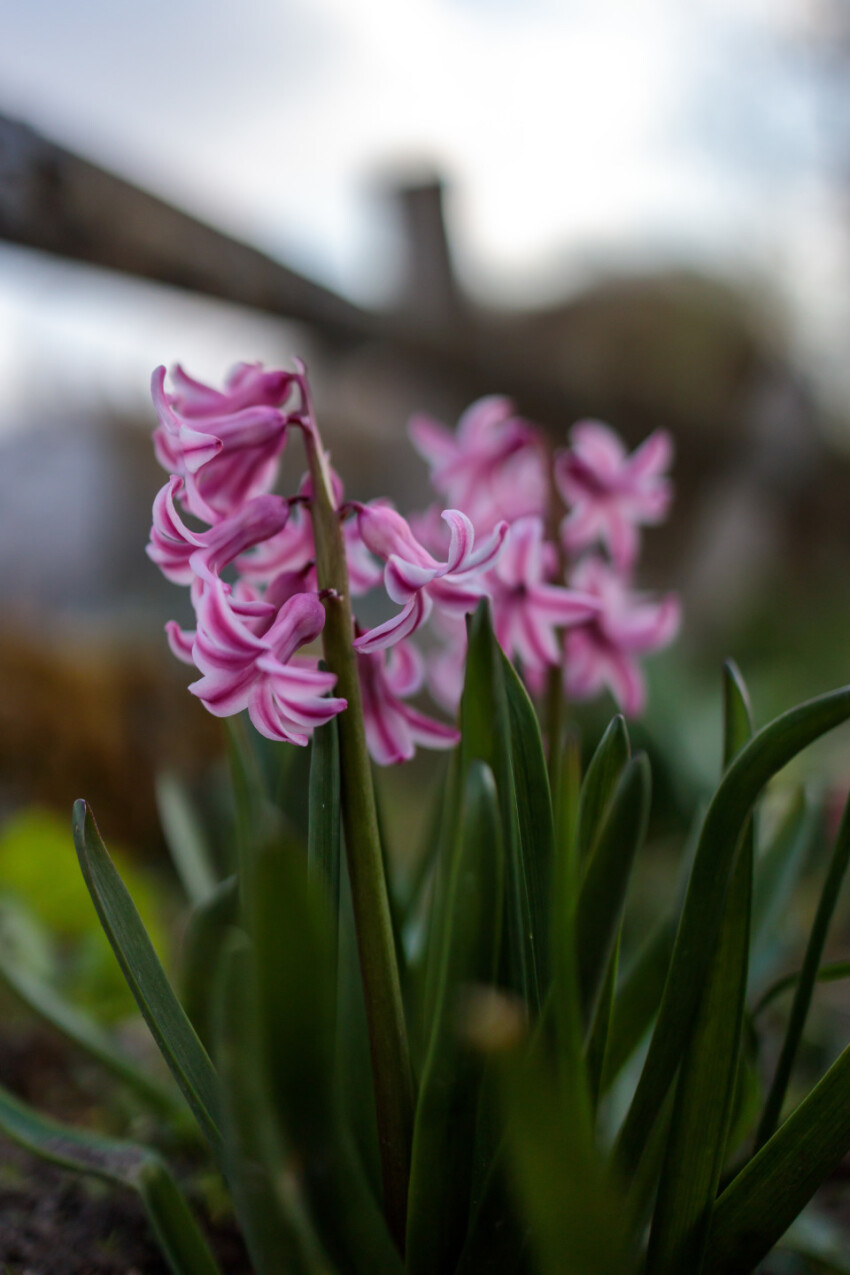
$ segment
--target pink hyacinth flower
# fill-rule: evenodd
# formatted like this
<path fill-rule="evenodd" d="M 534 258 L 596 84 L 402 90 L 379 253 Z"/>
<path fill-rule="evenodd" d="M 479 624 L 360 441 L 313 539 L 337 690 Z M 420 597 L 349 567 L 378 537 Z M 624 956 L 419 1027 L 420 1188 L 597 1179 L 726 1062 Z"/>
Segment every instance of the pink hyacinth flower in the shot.
<path fill-rule="evenodd" d="M 281 573 L 306 572 L 315 562 L 315 548 L 310 517 L 300 498 L 289 502 L 290 519 L 278 531 L 236 561 L 236 566 L 244 580 L 257 584 L 268 583 Z"/>
<path fill-rule="evenodd" d="M 177 584 L 193 584 L 197 579 L 206 580 L 221 573 L 222 569 L 251 548 L 277 538 L 285 529 L 289 519 L 289 509 L 286 501 L 275 495 L 258 496 L 248 502 L 234 515 L 217 523 L 206 531 L 194 532 L 188 528 L 179 513 L 176 504 L 184 489 L 184 479 L 177 475 L 173 475 L 155 497 L 153 509 L 153 523 L 147 554 L 160 568 L 168 579 Z"/>
<path fill-rule="evenodd" d="M 570 435 L 571 447 L 557 456 L 555 462 L 555 477 L 561 495 L 570 510 L 562 525 L 564 544 L 572 552 L 580 551 L 596 542 L 605 544 L 619 569 L 628 569 L 636 561 L 639 545 L 639 526 L 659 523 L 667 515 L 672 493 L 670 481 L 664 474 L 672 457 L 672 441 L 665 431 L 656 431 L 628 456 L 619 437 L 603 423 L 586 420 L 575 426 Z"/>
<path fill-rule="evenodd" d="M 282 370 L 265 370 L 260 363 L 251 364 L 242 362 L 236 365 L 226 377 L 224 391 L 220 391 L 189 376 L 179 363 L 172 368 L 171 377 L 174 389 L 170 399 L 177 412 L 189 420 L 232 414 L 245 408 L 260 405 L 279 407 L 284 403 L 297 379 L 295 374 Z"/>
<path fill-rule="evenodd" d="M 288 418 L 279 407 L 268 401 L 269 391 L 257 377 L 244 378 L 254 394 L 253 401 L 246 401 L 245 385 L 238 393 L 220 395 L 216 406 L 218 392 L 191 381 L 198 391 L 187 397 L 185 373 L 178 381 L 179 393 L 170 395 L 165 389 L 165 367 L 157 368 L 152 377 L 151 390 L 160 425 L 154 433 L 154 449 L 162 467 L 185 478 L 183 499 L 188 511 L 212 524 L 237 511 L 246 500 L 268 491 L 274 483 L 280 454 L 285 444 Z M 289 374 L 265 374 L 283 379 Z"/>
<path fill-rule="evenodd" d="M 405 519 L 387 504 L 357 505 L 359 527 L 363 542 L 372 553 L 385 561 L 384 584 L 391 599 L 404 607 L 399 614 L 355 640 L 355 649 L 366 652 L 384 649 L 409 636 L 429 618 L 433 605 L 458 615 L 470 611 L 488 591 L 483 577 L 498 559 L 508 528 L 504 521 L 476 548 L 474 531 L 469 518 L 458 510 L 445 510 L 442 516 L 450 530 L 450 542 L 446 562 L 439 562 L 417 540 Z"/>
<path fill-rule="evenodd" d="M 558 629 L 583 623 L 600 611 L 600 601 L 588 593 L 547 583 L 545 578 L 558 566 L 554 546 L 544 541 L 542 519 L 536 516 L 528 516 L 513 523 L 507 536 L 504 549 L 490 576 L 494 629 L 500 645 L 509 657 L 519 656 L 525 670 L 561 664 Z"/>
<path fill-rule="evenodd" d="M 448 724 L 436 721 L 403 701 L 420 690 L 425 679 L 421 657 L 409 643 L 400 642 L 388 652 L 358 653 L 357 659 L 362 693 L 365 730 L 370 754 L 379 765 L 390 765 L 411 759 L 417 745 L 433 749 L 451 748 L 459 739 L 459 732 Z"/>
<path fill-rule="evenodd" d="M 676 596 L 670 593 L 659 602 L 652 602 L 633 592 L 620 574 L 598 556 L 593 555 L 582 561 L 574 571 L 571 582 L 576 588 L 598 599 L 602 610 L 589 622 L 568 632 L 565 641 L 565 681 L 568 695 L 578 700 L 594 697 L 607 686 L 622 709 L 629 716 L 639 715 L 645 706 L 646 694 L 645 680 L 637 658 L 663 648 L 675 638 L 680 624 L 680 605 Z"/>
<path fill-rule="evenodd" d="M 511 402 L 503 397 L 489 396 L 474 402 L 461 416 L 456 433 L 425 415 L 414 416 L 409 425 L 409 435 L 414 446 L 429 465 L 431 481 L 450 505 L 465 512 L 479 531 L 489 531 L 502 517 L 510 521 L 527 513 L 542 513 L 549 494 L 539 437 L 534 427 L 516 416 Z"/>
<path fill-rule="evenodd" d="M 197 629 L 192 651 L 193 661 L 203 676 L 189 687 L 211 713 L 222 718 L 247 710 L 255 729 L 268 738 L 305 746 L 313 730 L 346 708 L 346 699 L 327 697 L 336 681 L 336 675 L 316 669 L 315 662 L 291 662 L 297 650 L 320 635 L 326 616 L 321 602 L 316 594 L 297 593 L 284 602 L 270 624 L 248 623 L 235 613 L 226 585 L 216 579 L 204 592 L 197 604 Z"/>

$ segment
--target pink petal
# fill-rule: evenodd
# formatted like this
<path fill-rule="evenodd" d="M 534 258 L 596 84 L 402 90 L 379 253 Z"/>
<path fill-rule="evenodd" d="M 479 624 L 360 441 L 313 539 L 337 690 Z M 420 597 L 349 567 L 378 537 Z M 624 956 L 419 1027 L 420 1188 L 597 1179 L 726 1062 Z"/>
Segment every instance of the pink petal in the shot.
<path fill-rule="evenodd" d="M 403 697 L 415 694 L 422 687 L 425 671 L 424 661 L 414 646 L 408 642 L 401 642 L 390 648 L 384 673 L 385 682 L 389 690 L 396 696 Z"/>
<path fill-rule="evenodd" d="M 414 743 L 433 749 L 447 749 L 453 747 L 460 739 L 460 732 L 449 724 L 441 722 L 422 713 L 409 705 L 403 705 L 402 712 Z"/>
<path fill-rule="evenodd" d="M 193 654 L 193 646 L 195 639 L 195 631 L 182 630 L 175 621 L 170 621 L 164 626 L 168 639 L 169 647 L 178 660 L 189 665 L 194 665 Z"/>
<path fill-rule="evenodd" d="M 601 611 L 601 604 L 598 598 L 588 593 L 583 593 L 576 590 L 544 584 L 532 586 L 528 592 L 528 605 L 538 617 L 558 627 L 563 627 L 585 622 Z"/>
<path fill-rule="evenodd" d="M 627 460 L 627 467 L 630 477 L 635 480 L 643 480 L 660 474 L 670 466 L 673 456 L 673 442 L 671 436 L 665 430 L 657 430 L 646 438 Z"/>
<path fill-rule="evenodd" d="M 445 570 L 446 574 L 464 569 L 463 564 L 472 550 L 474 543 L 474 530 L 470 519 L 459 510 L 449 509 L 442 512 L 442 518 L 450 528 L 450 543 Z"/>
<path fill-rule="evenodd" d="M 625 449 L 617 434 L 609 427 L 599 421 L 588 420 L 577 423 L 571 431 L 570 438 L 573 448 L 588 466 L 607 478 L 613 477 L 619 470 L 625 459 Z"/>
<path fill-rule="evenodd" d="M 437 572 L 437 568 L 420 566 L 393 555 L 389 560 L 384 575 L 384 582 L 388 594 L 393 601 L 399 604 L 407 603 L 411 597 L 433 581 Z"/>
<path fill-rule="evenodd" d="M 416 450 L 433 467 L 438 467 L 454 459 L 459 451 L 453 433 L 427 415 L 418 414 L 411 419 L 408 426 L 408 434 Z"/>
<path fill-rule="evenodd" d="M 361 538 L 368 549 L 386 562 L 394 555 L 417 565 L 430 568 L 437 568 L 439 564 L 417 541 L 405 519 L 389 505 L 375 503 L 358 507 L 358 524 Z"/>
<path fill-rule="evenodd" d="M 300 646 L 315 639 L 323 629 L 325 621 L 324 607 L 316 594 L 300 593 L 292 596 L 282 605 L 275 621 L 264 637 L 264 643 L 281 663 L 286 663 Z"/>
<path fill-rule="evenodd" d="M 365 654 L 387 648 L 409 636 L 428 619 L 432 606 L 431 600 L 423 590 L 414 595 L 398 615 L 369 631 L 353 641 L 355 649 Z"/>

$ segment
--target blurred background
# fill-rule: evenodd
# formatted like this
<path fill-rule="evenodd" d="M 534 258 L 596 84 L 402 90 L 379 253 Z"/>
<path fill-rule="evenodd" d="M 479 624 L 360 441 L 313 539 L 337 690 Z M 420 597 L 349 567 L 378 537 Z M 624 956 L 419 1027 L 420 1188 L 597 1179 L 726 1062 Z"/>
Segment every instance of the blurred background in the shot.
<path fill-rule="evenodd" d="M 645 535 L 641 583 L 682 593 L 685 621 L 677 646 L 651 662 L 649 712 L 634 734 L 654 757 L 653 839 L 631 897 L 627 945 L 635 946 L 676 890 L 672 862 L 720 765 L 720 661 L 734 655 L 751 689 L 759 724 L 797 701 L 850 680 L 850 8 L 846 0 L 347 0 L 146 0 L 4 0 L 0 63 L 0 936 L 100 1017 L 124 1017 L 130 1001 L 86 898 L 69 839 L 70 802 L 84 794 L 109 842 L 162 949 L 173 942 L 175 881 L 166 884 L 154 779 L 167 770 L 196 792 L 222 753 L 222 729 L 185 690 L 188 671 L 170 658 L 161 627 L 168 618 L 187 620 L 183 591 L 168 585 L 144 555 L 153 496 L 164 480 L 151 451 L 150 370 L 180 360 L 193 375 L 217 383 L 237 360 L 309 363 L 322 429 L 351 497 L 391 496 L 408 512 L 429 502 L 425 469 L 405 438 L 409 414 L 422 409 L 450 423 L 476 395 L 501 391 L 560 440 L 581 416 L 605 419 L 633 445 L 659 426 L 675 435 L 677 497 L 670 523 Z M 793 908 L 787 905 L 803 855 L 792 843 L 765 915 L 773 973 L 793 968 L 820 890 L 826 844 L 814 834 Z M 68 1112 L 63 1053 L 55 1068 L 40 1028 L 17 1044 L 3 1005 L 0 1078 L 41 1105 Z M 440 761 L 428 755 L 380 779 L 390 849 L 410 852 L 423 791 L 440 792 Z M 849 784 L 850 738 L 840 732 L 798 761 L 791 776 L 834 823 Z M 847 983 L 819 991 L 806 1067 L 815 1076 L 848 1038 Z M 614 705 L 604 701 L 581 714 L 593 743 Z M 781 826 L 789 779 L 765 822 Z M 846 917 L 826 953 L 846 954 Z M 212 808 L 213 837 L 230 825 Z"/>
<path fill-rule="evenodd" d="M 681 591 L 687 620 L 677 648 L 654 661 L 647 737 L 666 735 L 674 810 L 686 809 L 717 765 L 719 660 L 734 653 L 753 689 L 760 722 L 794 700 L 847 680 L 850 410 L 850 78 L 850 9 L 840 0 L 646 0 L 404 0 L 247 0 L 238 8 L 186 0 L 131 5 L 100 0 L 6 0 L 0 63 L 0 813 L 45 806 L 64 821 L 74 796 L 90 797 L 106 830 L 145 851 L 160 844 L 152 774 L 165 765 L 190 775 L 220 750 L 220 729 L 185 692 L 186 672 L 167 655 L 161 625 L 185 604 L 144 557 L 152 497 L 162 481 L 150 451 L 149 373 L 179 358 L 193 374 L 215 381 L 239 358 L 285 364 L 300 353 L 312 368 L 324 431 L 352 496 L 391 495 L 408 511 L 426 503 L 425 471 L 404 436 L 409 413 L 420 408 L 450 422 L 478 393 L 504 391 L 559 439 L 579 416 L 605 418 L 633 444 L 657 426 L 675 434 L 677 499 L 672 523 L 645 537 L 644 584 Z M 849 750 L 834 744 L 827 762 L 840 787 Z"/>

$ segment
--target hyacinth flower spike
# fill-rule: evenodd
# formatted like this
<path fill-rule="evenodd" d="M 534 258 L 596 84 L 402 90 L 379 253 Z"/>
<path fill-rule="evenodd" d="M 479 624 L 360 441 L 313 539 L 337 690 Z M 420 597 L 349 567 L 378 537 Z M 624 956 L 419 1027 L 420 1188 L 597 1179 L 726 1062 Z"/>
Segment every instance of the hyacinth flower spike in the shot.
<path fill-rule="evenodd" d="M 571 447 L 555 457 L 555 478 L 560 494 L 569 511 L 560 528 L 568 552 L 578 552 L 598 542 L 606 546 L 617 566 L 623 571 L 635 563 L 639 547 L 639 526 L 656 524 L 666 517 L 672 496 L 672 487 L 665 473 L 672 458 L 672 441 L 665 431 L 655 431 L 631 455 L 627 455 L 620 439 L 611 429 L 598 421 L 584 421 L 574 427 L 570 436 Z"/>
<path fill-rule="evenodd" d="M 404 607 L 399 614 L 356 639 L 355 646 L 360 653 L 383 649 L 409 636 L 428 619 L 434 606 L 458 615 L 470 611 L 488 591 L 483 577 L 499 558 L 509 525 L 502 521 L 476 549 L 474 530 L 470 519 L 458 510 L 445 510 L 442 516 L 450 531 L 450 542 L 446 562 L 438 562 L 417 540 L 405 519 L 387 504 L 357 505 L 359 527 L 363 542 L 370 551 L 385 561 L 384 584 L 391 599 Z"/>
<path fill-rule="evenodd" d="M 601 606 L 597 615 L 587 623 L 568 632 L 565 641 L 565 681 L 568 695 L 577 700 L 592 698 L 607 686 L 626 715 L 633 716 L 642 713 L 646 700 L 645 679 L 637 657 L 662 649 L 676 637 L 680 621 L 680 606 L 676 595 L 669 594 L 656 603 L 633 592 L 621 574 L 599 556 L 593 555 L 583 560 L 574 571 L 571 584 L 596 598 Z"/>
<path fill-rule="evenodd" d="M 538 670 L 559 665 L 562 659 L 557 630 L 586 622 L 602 609 L 599 600 L 591 594 L 547 583 L 545 578 L 557 569 L 557 555 L 554 546 L 544 540 L 542 519 L 536 516 L 528 516 L 513 523 L 507 536 L 504 549 L 489 578 L 490 582 L 495 633 L 501 647 L 509 657 L 518 656 L 525 670 Z"/>

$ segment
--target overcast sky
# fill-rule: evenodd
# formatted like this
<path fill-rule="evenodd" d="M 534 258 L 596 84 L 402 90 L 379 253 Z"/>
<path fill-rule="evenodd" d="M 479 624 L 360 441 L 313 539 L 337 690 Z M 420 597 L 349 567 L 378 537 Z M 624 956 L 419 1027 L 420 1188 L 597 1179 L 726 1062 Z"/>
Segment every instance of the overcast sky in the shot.
<path fill-rule="evenodd" d="M 780 280 L 801 306 L 801 327 L 815 353 L 847 309 L 837 267 L 846 269 L 843 230 L 824 174 L 830 157 L 800 21 L 813 4 L 794 0 L 594 0 L 241 0 L 240 6 L 203 0 L 1 0 L 0 109 L 285 258 L 289 263 L 363 300 L 381 298 L 391 287 L 395 260 L 392 222 L 380 194 L 382 179 L 399 167 L 438 166 L 451 181 L 450 224 L 466 284 L 484 298 L 526 303 L 552 295 L 580 276 L 589 262 L 693 261 L 710 263 L 730 274 L 755 270 Z M 47 360 L 61 380 L 120 395 L 152 361 L 186 355 L 211 364 L 234 338 L 228 320 L 206 320 L 204 306 L 164 306 L 156 291 L 90 281 L 87 273 L 35 262 L 7 249 L 0 252 L 0 416 L 31 390 L 40 360 Z M 259 356 L 274 347 L 271 334 L 259 321 L 249 333 Z"/>

